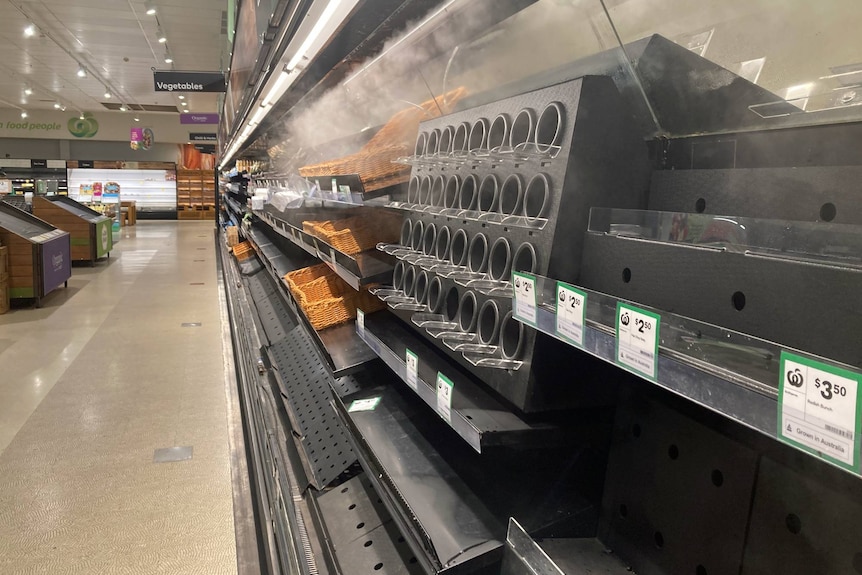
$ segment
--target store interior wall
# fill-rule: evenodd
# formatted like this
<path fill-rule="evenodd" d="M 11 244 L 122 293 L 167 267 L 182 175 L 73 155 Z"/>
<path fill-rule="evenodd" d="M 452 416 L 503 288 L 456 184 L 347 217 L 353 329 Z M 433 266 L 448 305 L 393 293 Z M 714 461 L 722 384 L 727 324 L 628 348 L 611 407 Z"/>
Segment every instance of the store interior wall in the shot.
<path fill-rule="evenodd" d="M 132 150 L 127 142 L 50 140 L 44 139 L 19 139 L 8 138 L 0 140 L 0 158 L 25 158 L 76 160 L 135 161 L 177 162 L 177 145 L 172 143 L 155 143 L 150 150 Z"/>

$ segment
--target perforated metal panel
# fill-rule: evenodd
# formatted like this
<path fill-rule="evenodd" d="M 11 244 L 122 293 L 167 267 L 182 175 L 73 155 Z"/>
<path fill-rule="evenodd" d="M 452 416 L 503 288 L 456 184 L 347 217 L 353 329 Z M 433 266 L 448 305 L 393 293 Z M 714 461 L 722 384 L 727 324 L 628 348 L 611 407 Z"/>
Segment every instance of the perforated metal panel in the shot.
<path fill-rule="evenodd" d="M 284 338 L 286 334 L 296 326 L 279 295 L 276 291 L 276 287 L 273 283 L 270 275 L 265 270 L 247 278 L 247 284 L 250 295 L 259 317 L 262 326 L 269 342 L 279 341 Z"/>
<path fill-rule="evenodd" d="M 757 455 L 754 451 L 659 403 L 640 399 L 620 408 L 615 426 L 615 435 L 609 463 L 599 538 L 613 551 L 630 563 L 639 575 L 689 574 L 694 575 L 737 575 L 741 566 L 749 511 L 755 479 Z"/>
<path fill-rule="evenodd" d="M 423 573 L 420 565 L 366 476 L 362 474 L 321 495 L 317 501 L 336 554 L 342 575 L 372 575 L 377 573 L 395 575 L 416 574 Z"/>
<path fill-rule="evenodd" d="M 300 326 L 291 331 L 281 340 L 271 345 L 267 350 L 271 363 L 276 371 L 293 432 L 298 438 L 304 467 L 314 486 L 321 489 L 330 483 L 356 460 L 344 431 L 329 403 L 334 382 L 320 362 L 311 341 Z M 345 377 L 340 386 L 350 386 L 351 377 Z"/>

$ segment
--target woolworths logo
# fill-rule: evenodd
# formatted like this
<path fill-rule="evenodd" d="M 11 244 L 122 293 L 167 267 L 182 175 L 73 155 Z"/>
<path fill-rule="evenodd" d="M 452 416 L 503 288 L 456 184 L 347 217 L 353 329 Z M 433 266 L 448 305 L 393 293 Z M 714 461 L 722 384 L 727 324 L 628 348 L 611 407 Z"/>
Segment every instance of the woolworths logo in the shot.
<path fill-rule="evenodd" d="M 68 129 L 71 134 L 78 138 L 91 138 L 97 134 L 99 127 L 97 120 L 93 117 L 91 113 L 86 113 L 81 117 L 73 117 L 68 122 Z"/>

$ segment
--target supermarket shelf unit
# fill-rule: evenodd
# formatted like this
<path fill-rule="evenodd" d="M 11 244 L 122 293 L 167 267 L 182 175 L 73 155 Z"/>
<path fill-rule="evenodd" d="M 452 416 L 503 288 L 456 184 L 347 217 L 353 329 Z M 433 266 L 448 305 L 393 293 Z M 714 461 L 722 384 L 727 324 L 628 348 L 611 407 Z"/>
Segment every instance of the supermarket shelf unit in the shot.
<path fill-rule="evenodd" d="M 215 204 L 216 184 L 214 172 L 210 170 L 195 170 L 177 169 L 177 203 L 178 219 L 215 219 Z"/>

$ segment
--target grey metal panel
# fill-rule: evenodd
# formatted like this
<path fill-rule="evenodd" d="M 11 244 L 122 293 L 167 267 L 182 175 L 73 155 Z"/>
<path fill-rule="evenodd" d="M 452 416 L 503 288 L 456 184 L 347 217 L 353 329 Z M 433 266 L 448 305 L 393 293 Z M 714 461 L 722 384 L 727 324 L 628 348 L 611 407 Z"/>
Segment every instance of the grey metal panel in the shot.
<path fill-rule="evenodd" d="M 280 340 L 297 325 L 291 318 L 281 300 L 277 295 L 275 287 L 269 275 L 265 272 L 255 274 L 247 279 L 247 284 L 252 301 L 256 309 L 261 324 L 264 329 L 268 342 L 275 342 Z"/>
<path fill-rule="evenodd" d="M 343 429 L 329 404 L 332 379 L 320 362 L 310 340 L 302 328 L 295 328 L 281 340 L 272 344 L 267 351 L 271 362 L 277 373 L 294 434 L 298 436 L 302 447 L 303 464 L 314 486 L 321 489 L 330 483 L 356 460 Z"/>
<path fill-rule="evenodd" d="M 858 166 L 825 167 L 665 170 L 653 172 L 649 202 L 650 210 L 690 212 L 703 211 L 710 214 L 804 221 L 822 221 L 821 210 L 827 203 L 836 207 L 833 223 L 862 224 L 862 205 L 858 200 L 858 185 L 862 177 L 862 167 Z M 702 200 L 701 210 L 697 210 L 698 200 Z"/>
<path fill-rule="evenodd" d="M 862 322 L 862 308 L 857 304 L 856 294 L 862 293 L 862 268 L 829 266 L 785 259 L 674 244 L 642 241 L 607 235 L 588 233 L 581 286 L 754 336 L 856 366 L 862 366 L 862 349 L 859 345 Z M 735 305 L 734 294 L 742 294 L 742 310 Z M 628 283 L 623 277 L 626 267 L 630 272 Z M 770 355 L 760 361 L 778 361 Z"/>
<path fill-rule="evenodd" d="M 620 409 L 615 426 L 615 435 L 608 468 L 599 539 L 613 551 L 632 564 L 633 569 L 641 575 L 695 574 L 723 575 L 738 574 L 742 559 L 750 504 L 754 487 L 757 457 L 754 451 L 657 402 L 637 398 Z"/>
<path fill-rule="evenodd" d="M 833 481 L 835 471 L 818 469 L 823 464 L 801 460 L 807 468 L 801 473 L 766 457 L 761 460 L 749 529 L 749 534 L 742 570 L 742 575 L 757 575 L 767 573 L 780 573 L 784 575 L 811 575 L 815 574 L 856 575 L 862 573 L 862 493 L 858 479 L 845 480 L 842 476 Z"/>
<path fill-rule="evenodd" d="M 384 575 L 417 575 L 423 572 L 418 562 L 368 479 L 363 473 L 333 488 L 317 497 L 317 502 L 342 575 L 370 575 L 375 572 Z"/>

